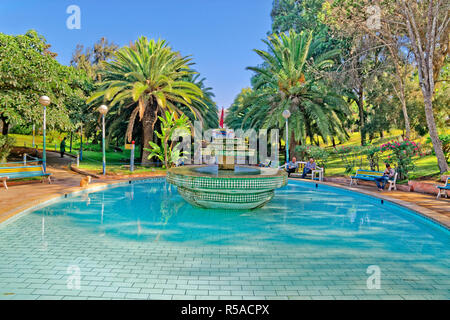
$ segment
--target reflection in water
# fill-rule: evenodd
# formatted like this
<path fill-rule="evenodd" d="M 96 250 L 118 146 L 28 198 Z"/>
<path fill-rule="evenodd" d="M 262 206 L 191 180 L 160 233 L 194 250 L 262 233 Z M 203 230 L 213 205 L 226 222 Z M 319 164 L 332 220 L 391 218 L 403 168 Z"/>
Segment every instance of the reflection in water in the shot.
<path fill-rule="evenodd" d="M 42 215 L 41 232 L 41 250 L 43 251 L 47 251 L 48 245 L 48 243 L 45 238 L 45 215 Z"/>
<path fill-rule="evenodd" d="M 83 194 L 82 198 L 86 203 L 87 206 L 89 206 L 91 202 L 90 193 L 87 193 Z"/>
<path fill-rule="evenodd" d="M 144 242 L 194 243 L 198 246 L 207 245 L 238 246 L 245 247 L 265 243 L 269 246 L 276 244 L 291 246 L 298 245 L 319 250 L 328 250 L 332 248 L 343 250 L 353 249 L 370 251 L 374 248 L 382 248 L 387 251 L 402 252 L 410 250 L 409 244 L 401 242 L 421 241 L 421 246 L 414 246 L 414 250 L 427 254 L 443 254 L 449 250 L 441 250 L 449 241 L 448 233 L 436 230 L 397 207 L 386 203 L 382 206 L 374 199 L 330 188 L 319 190 L 303 184 L 291 184 L 277 191 L 275 197 L 265 207 L 249 211 L 208 210 L 194 207 L 186 203 L 176 192 L 176 188 L 164 182 L 152 182 L 127 185 L 68 199 L 47 208 L 53 218 L 64 217 L 71 228 L 81 227 L 93 234 L 122 239 Z M 42 219 L 42 231 L 45 227 L 45 223 Z M 46 211 L 40 210 L 36 214 L 41 214 Z"/>
<path fill-rule="evenodd" d="M 70 266 L 80 266 L 82 280 L 81 287 L 85 286 L 84 277 L 90 273 L 103 277 L 104 286 L 110 286 L 110 278 L 122 281 L 125 276 L 146 279 L 150 288 L 156 280 L 166 280 L 174 275 L 183 276 L 202 274 L 199 278 L 206 281 L 211 277 L 251 277 L 251 283 L 265 283 L 292 282 L 293 291 L 303 291 L 310 286 L 324 285 L 333 291 L 339 290 L 349 296 L 365 288 L 367 277 L 366 270 L 368 265 L 380 265 L 383 292 L 392 296 L 402 290 L 409 295 L 440 291 L 440 296 L 449 299 L 448 286 L 445 281 L 450 273 L 450 233 L 424 221 L 400 207 L 364 196 L 320 185 L 319 190 L 307 183 L 294 182 L 276 192 L 275 197 L 263 208 L 247 211 L 206 210 L 192 207 L 179 196 L 175 188 L 163 182 L 146 182 L 111 188 L 103 191 L 66 199 L 35 211 L 0 229 L 0 270 L 9 270 L 12 261 L 19 271 L 0 279 L 0 289 L 13 282 L 11 293 L 26 282 L 24 273 L 58 275 Z M 157 273 L 157 279 L 147 278 L 148 273 Z"/>

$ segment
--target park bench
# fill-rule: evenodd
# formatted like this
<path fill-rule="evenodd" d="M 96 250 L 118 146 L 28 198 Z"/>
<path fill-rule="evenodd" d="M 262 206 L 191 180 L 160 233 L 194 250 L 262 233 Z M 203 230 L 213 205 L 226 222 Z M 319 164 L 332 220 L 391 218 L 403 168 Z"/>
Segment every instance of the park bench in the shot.
<path fill-rule="evenodd" d="M 350 185 L 351 186 L 352 186 L 354 182 L 357 186 L 357 181 L 360 180 L 371 181 L 375 181 L 375 177 L 376 178 L 383 176 L 384 172 L 378 171 L 374 171 L 358 169 L 355 175 L 349 177 L 351 178 Z M 395 174 L 393 178 L 388 180 L 389 185 L 389 189 L 387 190 L 391 191 L 392 189 L 397 190 L 396 186 L 396 182 L 398 173 L 396 171 Z"/>
<path fill-rule="evenodd" d="M 446 182 L 444 186 L 437 186 L 438 190 L 439 188 L 439 193 L 438 193 L 437 198 L 438 200 L 441 196 L 442 195 L 446 197 L 446 198 L 448 197 L 447 192 L 447 190 L 450 190 L 450 187 L 449 183 L 450 177 L 447 177 Z"/>
<path fill-rule="evenodd" d="M 39 176 L 43 177 L 42 182 L 46 179 L 51 184 L 50 173 L 45 173 L 41 165 L 26 165 L 24 166 L 12 166 L 0 167 L 0 179 L 4 185 L 5 189 L 8 189 L 6 181 L 8 180 L 25 178 L 34 177 L 39 177 Z"/>
<path fill-rule="evenodd" d="M 313 171 L 305 176 L 313 180 L 318 180 L 323 181 L 323 168 L 320 167 L 316 165 L 316 169 L 312 170 Z M 303 174 L 303 170 L 306 164 L 306 162 L 302 161 L 297 161 L 296 163 L 298 166 L 295 172 L 290 174 L 296 176 L 300 176 Z M 286 163 L 279 168 L 286 168 Z"/>

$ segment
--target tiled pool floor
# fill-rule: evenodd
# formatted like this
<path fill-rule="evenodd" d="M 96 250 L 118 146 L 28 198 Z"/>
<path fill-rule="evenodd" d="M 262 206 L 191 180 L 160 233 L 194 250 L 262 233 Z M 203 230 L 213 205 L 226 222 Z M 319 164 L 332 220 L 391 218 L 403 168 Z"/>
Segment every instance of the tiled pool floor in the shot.
<path fill-rule="evenodd" d="M 214 212 L 193 208 L 178 196 L 175 190 L 160 182 L 150 182 L 123 186 L 66 200 L 36 211 L 0 228 L 0 299 L 269 299 L 450 299 L 450 282 L 449 233 L 422 222 L 405 213 L 394 213 L 399 209 L 393 206 L 381 206 L 374 200 L 328 189 L 318 191 L 299 183 L 293 183 L 278 192 L 275 198 L 265 208 L 248 212 Z M 381 272 L 379 289 L 369 289 L 367 268 L 375 265 Z"/>

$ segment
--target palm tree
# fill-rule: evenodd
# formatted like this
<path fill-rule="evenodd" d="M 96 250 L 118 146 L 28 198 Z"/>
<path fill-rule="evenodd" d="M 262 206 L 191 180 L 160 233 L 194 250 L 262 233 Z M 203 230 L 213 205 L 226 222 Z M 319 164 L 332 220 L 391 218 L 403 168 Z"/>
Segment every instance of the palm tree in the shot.
<path fill-rule="evenodd" d="M 307 135 L 311 140 L 315 134 L 321 137 L 325 142 L 329 136 L 337 135 L 344 137 L 346 133 L 342 123 L 345 116 L 349 113 L 347 104 L 341 97 L 326 86 L 323 77 L 323 71 L 333 64 L 333 58 L 338 54 L 340 50 L 323 51 L 318 45 L 320 38 L 313 41 L 312 32 L 303 32 L 297 33 L 291 29 L 288 34 L 273 35 L 263 41 L 268 47 L 268 51 L 254 50 L 264 61 L 263 65 L 259 67 L 247 67 L 256 73 L 254 91 L 246 95 L 241 107 L 236 111 L 241 112 L 245 111 L 245 115 L 242 120 L 245 124 L 250 118 L 253 125 L 259 124 L 266 128 L 275 127 L 284 128 L 284 120 L 281 113 L 286 109 L 290 109 L 292 115 L 289 119 L 289 134 L 292 144 L 299 143 L 305 144 Z"/>
<path fill-rule="evenodd" d="M 217 128 L 219 124 L 218 109 L 216 104 L 213 100 L 215 96 L 213 92 L 211 87 L 206 87 L 205 82 L 206 78 L 201 78 L 199 73 L 189 76 L 186 80 L 191 82 L 201 89 L 203 94 L 202 103 L 200 103 L 197 101 L 193 101 L 193 105 L 195 109 L 199 110 L 203 121 L 203 129 L 212 129 Z M 186 115 L 191 121 L 195 120 L 195 116 L 186 106 L 180 105 L 180 108 Z M 206 104 L 207 108 L 204 107 Z"/>
<path fill-rule="evenodd" d="M 140 37 L 134 44 L 124 47 L 117 51 L 112 61 L 104 63 L 105 69 L 101 71 L 103 80 L 98 91 L 89 98 L 87 102 L 97 105 L 103 101 L 108 101 L 111 107 L 128 108 L 133 108 L 129 118 L 126 135 L 129 142 L 131 139 L 136 117 L 139 113 L 139 119 L 142 123 L 142 143 L 144 147 L 149 145 L 149 141 L 153 141 L 153 133 L 158 113 L 163 114 L 166 110 L 178 116 L 183 113 L 179 106 L 184 106 L 197 118 L 202 118 L 199 109 L 202 105 L 207 107 L 202 100 L 203 94 L 199 87 L 185 78 L 195 73 L 190 67 L 192 58 L 182 57 L 179 53 L 172 50 L 165 40 L 149 40 L 145 37 Z M 148 158 L 149 152 L 144 149 L 142 155 L 142 164 L 146 165 L 151 162 Z"/>

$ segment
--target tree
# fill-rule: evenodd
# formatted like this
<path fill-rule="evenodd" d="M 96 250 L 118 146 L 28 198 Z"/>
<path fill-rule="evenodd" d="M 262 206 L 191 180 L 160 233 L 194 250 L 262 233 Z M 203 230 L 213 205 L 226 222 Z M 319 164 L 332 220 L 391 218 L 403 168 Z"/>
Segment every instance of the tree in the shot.
<path fill-rule="evenodd" d="M 393 74 L 396 81 L 392 82 L 392 87 L 400 102 L 404 120 L 405 135 L 408 140 L 411 135 L 411 126 L 406 104 L 405 87 L 405 80 L 408 74 L 409 58 L 407 47 L 405 45 L 405 34 L 397 24 L 393 24 L 390 19 L 383 19 L 375 20 L 379 17 L 373 15 L 378 14 L 379 6 L 373 6 L 374 2 L 370 0 L 362 0 L 358 1 L 348 0 L 335 0 L 329 5 L 324 6 L 326 14 L 323 19 L 332 27 L 342 32 L 347 36 L 355 38 L 366 38 L 370 37 L 373 40 L 369 46 L 364 49 L 368 51 L 372 50 L 375 51 L 381 48 L 386 48 L 383 52 L 393 67 Z"/>
<path fill-rule="evenodd" d="M 435 84 L 440 74 L 449 50 L 450 19 L 449 14 L 449 3 L 441 0 L 399 1 L 389 0 L 374 1 L 380 11 L 380 26 L 384 25 L 384 29 L 372 31 L 393 52 L 392 56 L 396 56 L 396 51 L 399 47 L 400 40 L 406 42 L 400 46 L 406 46 L 413 54 L 414 60 L 418 70 L 419 82 L 422 92 L 427 125 L 441 172 L 449 171 L 438 135 L 434 114 L 433 105 L 435 90 Z M 347 17 L 360 16 L 364 9 L 373 4 L 372 1 L 366 0 L 334 0 L 334 5 L 340 12 L 345 11 Z M 342 17 L 338 14 L 334 14 L 335 17 Z"/>
<path fill-rule="evenodd" d="M 213 92 L 211 87 L 206 87 L 205 82 L 206 78 L 201 78 L 200 74 L 196 73 L 195 75 L 190 75 L 186 80 L 194 84 L 201 89 L 202 93 L 202 97 L 201 102 L 196 101 L 192 101 L 192 104 L 195 110 L 198 110 L 201 115 L 202 124 L 204 129 L 212 129 L 218 127 L 218 109 L 216 104 L 214 101 L 215 96 Z M 184 105 L 178 103 L 177 105 L 180 109 L 189 119 L 193 123 L 197 119 L 194 113 L 192 113 L 190 109 Z M 208 106 L 205 109 L 204 105 Z"/>
<path fill-rule="evenodd" d="M 104 62 L 105 68 L 102 72 L 102 81 L 100 89 L 89 98 L 87 102 L 97 105 L 104 101 L 109 101 L 111 107 L 133 108 L 128 122 L 127 137 L 130 142 L 136 117 L 139 113 L 139 119 L 142 123 L 142 145 L 148 145 L 149 141 L 153 141 L 153 133 L 157 118 L 158 111 L 165 111 L 174 112 L 176 116 L 180 116 L 182 112 L 177 104 L 186 106 L 196 117 L 201 119 L 201 115 L 198 109 L 194 107 L 193 102 L 199 102 L 203 107 L 207 107 L 202 101 L 203 94 L 201 89 L 191 82 L 184 79 L 195 72 L 190 69 L 191 58 L 182 56 L 170 48 L 165 40 L 149 40 L 145 37 L 140 37 L 131 47 L 125 46 L 118 51 L 111 62 Z M 149 165 L 149 151 L 144 149 L 142 156 L 142 165 Z"/>
<path fill-rule="evenodd" d="M 248 94 L 241 107 L 236 112 L 243 112 L 246 108 L 245 115 L 242 119 L 242 124 L 250 119 L 252 126 L 259 122 L 263 127 L 268 128 L 275 126 L 284 128 L 284 120 L 281 115 L 285 109 L 289 109 L 292 114 L 289 120 L 289 136 L 291 136 L 291 150 L 294 151 L 294 144 L 299 143 L 305 144 L 307 135 L 312 139 L 316 133 L 325 141 L 334 134 L 345 136 L 345 130 L 342 125 L 342 119 L 348 112 L 347 105 L 343 99 L 323 83 L 321 71 L 332 65 L 333 59 L 330 59 L 340 52 L 335 50 L 316 55 L 319 41 L 312 43 L 312 32 L 297 32 L 290 30 L 288 34 L 275 34 L 263 41 L 268 46 L 268 50 L 254 50 L 263 59 L 264 63 L 261 67 L 247 67 L 259 75 L 258 80 L 254 87 L 254 91 Z"/>
<path fill-rule="evenodd" d="M 0 119 L 3 123 L 3 134 L 7 134 L 9 125 L 13 123 L 17 125 L 27 125 L 34 122 L 42 124 L 43 116 L 42 107 L 38 102 L 39 96 L 46 95 L 51 98 L 52 104 L 48 107 L 47 118 L 47 125 L 51 128 L 66 130 L 72 127 L 72 122 L 70 121 L 71 111 L 66 105 L 68 100 L 83 96 L 84 90 L 89 84 L 89 80 L 84 73 L 73 68 L 61 65 L 54 59 L 55 54 L 48 51 L 49 47 L 44 38 L 31 29 L 24 35 L 13 36 L 0 33 L 0 106 Z"/>
<path fill-rule="evenodd" d="M 433 108 L 433 98 L 435 91 L 435 81 L 439 74 L 443 65 L 445 56 L 448 54 L 449 48 L 450 19 L 449 14 L 449 4 L 447 1 L 445 6 L 442 0 L 436 1 L 430 0 L 411 3 L 401 0 L 398 12 L 401 14 L 406 25 L 411 46 L 419 72 L 419 81 L 423 95 L 425 107 L 425 113 L 430 136 L 441 173 L 448 171 L 449 167 L 444 154 L 441 141 L 439 138 L 434 117 Z"/>
<path fill-rule="evenodd" d="M 77 45 L 75 51 L 72 56 L 71 65 L 77 68 L 85 71 L 93 80 L 97 81 L 101 81 L 101 76 L 100 72 L 103 68 L 103 62 L 112 59 L 115 53 L 119 47 L 115 44 L 111 42 L 111 43 L 103 36 L 99 41 L 95 43 L 93 47 L 84 49 L 84 46 L 80 44 Z"/>

